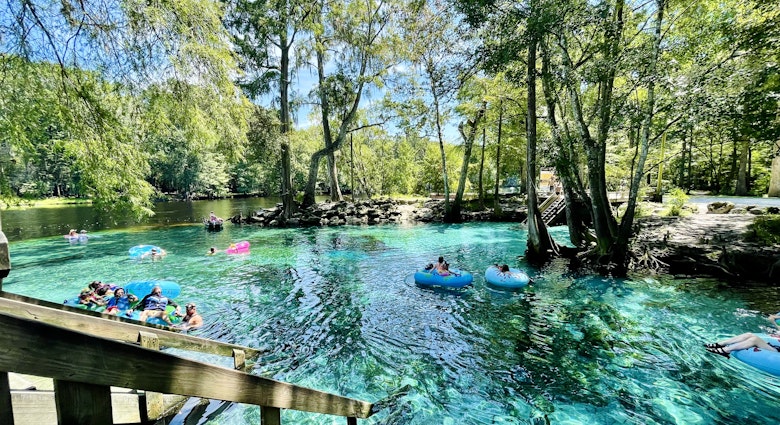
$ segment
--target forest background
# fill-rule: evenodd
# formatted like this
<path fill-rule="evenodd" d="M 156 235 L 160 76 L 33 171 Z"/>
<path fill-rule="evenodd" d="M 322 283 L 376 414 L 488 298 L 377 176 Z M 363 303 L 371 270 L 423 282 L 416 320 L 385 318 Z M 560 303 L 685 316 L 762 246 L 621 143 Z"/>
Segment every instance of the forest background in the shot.
<path fill-rule="evenodd" d="M 318 190 L 340 200 L 345 189 L 364 197 L 456 191 L 452 214 L 457 215 L 464 192 L 476 192 L 481 200 L 503 187 L 516 187 L 528 196 L 533 229 L 539 167 L 555 167 L 566 195 L 570 230 L 576 246 L 595 241 L 601 256 L 625 244 L 629 231 L 621 232 L 604 196 L 611 191 L 628 192 L 631 200 L 621 224 L 630 229 L 637 198 L 646 190 L 704 190 L 720 194 L 780 196 L 780 13 L 776 3 L 747 0 L 706 1 L 421 0 L 253 1 L 242 0 L 145 2 L 134 0 L 59 1 L 12 0 L 0 6 L 0 193 L 11 204 L 16 198 L 58 196 L 90 198 L 97 207 L 150 215 L 154 199 L 260 194 L 281 196 L 286 218 L 300 205 L 311 205 Z M 531 229 L 529 246 L 545 251 L 545 232 Z M 593 236 L 582 229 L 583 223 L 594 228 Z"/>

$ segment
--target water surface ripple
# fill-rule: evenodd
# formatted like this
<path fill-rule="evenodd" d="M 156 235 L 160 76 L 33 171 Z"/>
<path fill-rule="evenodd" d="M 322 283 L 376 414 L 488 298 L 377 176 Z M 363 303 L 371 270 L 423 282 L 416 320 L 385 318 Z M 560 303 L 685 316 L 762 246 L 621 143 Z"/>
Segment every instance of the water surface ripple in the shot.
<path fill-rule="evenodd" d="M 437 225 L 283 229 L 229 226 L 221 233 L 206 233 L 200 225 L 99 231 L 85 244 L 70 244 L 57 237 L 11 242 L 13 272 L 3 283 L 3 290 L 58 302 L 73 296 L 92 279 L 121 283 L 150 279 L 174 280 L 182 285 L 181 302 L 195 301 L 206 318 L 206 326 L 194 334 L 265 350 L 252 373 L 379 404 L 379 412 L 363 424 L 536 424 L 545 417 L 553 424 L 732 424 L 735 420 L 765 423 L 780 420 L 778 379 L 739 363 L 706 353 L 700 344 L 737 333 L 760 330 L 766 323 L 762 315 L 776 309 L 776 288 L 727 289 L 715 281 L 636 276 L 626 280 L 574 274 L 563 260 L 540 269 L 530 268 L 520 257 L 525 249 L 525 231 L 512 224 L 474 223 L 459 225 Z M 442 254 L 453 266 L 474 273 L 474 286 L 461 290 L 433 289 L 415 285 L 412 273 Z M 213 403 L 205 407 L 190 406 L 190 415 L 202 415 L 196 422 L 212 424 L 259 424 L 259 409 L 250 406 Z M 484 284 L 484 268 L 495 261 L 526 269 L 536 284 L 519 292 L 500 291 Z M 126 251 L 137 244 L 157 244 L 170 252 L 162 261 L 132 261 Z M 344 423 L 332 416 L 283 411 L 283 423 L 310 424 Z M 223 250 L 231 241 L 250 240 L 251 254 L 204 256 L 211 245 Z M 225 360 L 188 352 L 188 357 L 230 364 Z M 566 229 L 555 228 L 552 233 L 563 243 Z M 185 414 L 172 421 L 185 424 Z"/>

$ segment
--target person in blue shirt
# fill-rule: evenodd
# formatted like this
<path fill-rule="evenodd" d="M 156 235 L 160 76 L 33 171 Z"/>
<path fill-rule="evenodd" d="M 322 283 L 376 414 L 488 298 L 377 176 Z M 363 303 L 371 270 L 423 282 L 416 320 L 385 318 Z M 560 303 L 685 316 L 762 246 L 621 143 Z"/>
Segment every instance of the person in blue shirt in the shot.
<path fill-rule="evenodd" d="M 166 313 L 166 309 L 169 304 L 175 307 L 175 314 L 180 315 L 180 309 L 179 305 L 162 294 L 162 288 L 159 286 L 154 286 L 150 294 L 147 295 L 138 303 L 137 308 L 142 310 L 140 316 L 139 320 L 144 322 L 149 318 L 155 317 L 164 320 L 168 325 L 172 325 L 172 322 Z"/>
<path fill-rule="evenodd" d="M 132 294 L 126 294 L 124 288 L 119 287 L 114 290 L 114 296 L 109 299 L 106 305 L 106 313 L 115 315 L 122 311 L 130 310 L 131 304 L 139 300 L 136 296 Z"/>

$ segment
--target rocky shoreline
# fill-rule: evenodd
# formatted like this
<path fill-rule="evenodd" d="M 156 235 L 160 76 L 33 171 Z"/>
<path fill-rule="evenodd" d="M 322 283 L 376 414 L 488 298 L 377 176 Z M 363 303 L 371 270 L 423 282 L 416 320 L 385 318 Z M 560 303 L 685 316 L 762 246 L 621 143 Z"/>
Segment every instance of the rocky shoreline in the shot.
<path fill-rule="evenodd" d="M 235 224 L 250 224 L 273 227 L 285 225 L 289 227 L 308 226 L 370 225 L 409 222 L 441 222 L 444 215 L 444 204 L 442 200 L 409 201 L 380 198 L 352 202 L 344 201 L 319 203 L 309 208 L 299 210 L 284 224 L 280 218 L 282 210 L 281 203 L 272 208 L 255 211 L 249 216 L 238 215 L 229 219 Z M 526 216 L 526 208 L 521 198 L 515 196 L 502 199 L 500 204 L 501 214 L 495 215 L 492 210 L 464 211 L 461 215 L 463 221 L 523 221 Z"/>
<path fill-rule="evenodd" d="M 677 217 L 653 215 L 637 219 L 637 231 L 632 243 L 633 269 L 690 277 L 712 276 L 727 280 L 734 285 L 746 285 L 756 281 L 769 283 L 780 276 L 780 247 L 762 245 L 748 241 L 749 226 L 757 215 L 780 213 L 777 207 L 738 206 L 730 203 L 716 202 L 703 207 L 688 208 L 688 215 Z M 251 224 L 261 226 L 317 226 L 370 225 L 412 222 L 442 222 L 444 206 L 442 200 L 402 201 L 384 198 L 372 200 L 330 202 L 320 203 L 310 208 L 298 210 L 285 224 L 280 220 L 281 206 L 257 211 L 246 217 L 239 215 L 231 218 L 232 223 Z M 501 198 L 501 212 L 497 215 L 491 210 L 463 211 L 462 221 L 497 221 L 520 222 L 526 218 L 526 209 L 521 197 Z"/>

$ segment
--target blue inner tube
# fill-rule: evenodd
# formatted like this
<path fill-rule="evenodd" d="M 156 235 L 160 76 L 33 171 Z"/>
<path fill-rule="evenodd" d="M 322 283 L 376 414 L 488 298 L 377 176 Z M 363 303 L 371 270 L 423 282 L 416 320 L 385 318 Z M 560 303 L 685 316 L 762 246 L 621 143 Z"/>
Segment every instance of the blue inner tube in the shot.
<path fill-rule="evenodd" d="M 776 350 L 766 350 L 754 347 L 746 349 L 730 352 L 732 356 L 745 363 L 775 376 L 780 376 L 780 353 Z M 776 337 L 772 337 L 766 334 L 758 334 L 756 335 L 773 345 L 780 345 L 780 338 Z"/>
<path fill-rule="evenodd" d="M 530 281 L 529 276 L 522 270 L 514 268 L 510 268 L 508 273 L 501 272 L 500 269 L 494 266 L 487 267 L 485 274 L 485 279 L 490 284 L 498 287 L 515 289 L 527 286 Z"/>
<path fill-rule="evenodd" d="M 430 271 L 422 270 L 415 273 L 414 278 L 417 284 L 428 286 L 439 286 L 455 288 L 462 288 L 472 283 L 473 277 L 471 273 L 466 272 L 455 269 L 450 269 L 450 274 L 447 276 L 442 276 L 434 271 Z"/>
<path fill-rule="evenodd" d="M 125 291 L 136 296 L 141 299 L 150 293 L 154 286 L 160 286 L 162 290 L 162 294 L 169 299 L 173 299 L 179 296 L 181 289 L 179 285 L 175 282 L 163 280 L 149 280 L 145 281 L 133 281 L 124 286 Z"/>
<path fill-rule="evenodd" d="M 146 255 L 150 255 L 152 249 L 156 249 L 158 253 L 163 251 L 161 247 L 150 245 L 139 245 L 133 247 L 129 249 L 129 254 L 131 258 L 135 259 L 139 259 Z"/>

